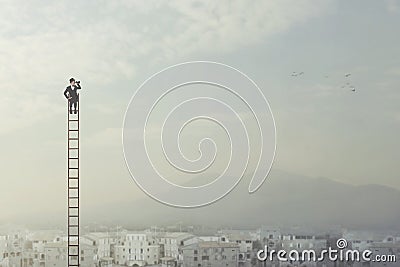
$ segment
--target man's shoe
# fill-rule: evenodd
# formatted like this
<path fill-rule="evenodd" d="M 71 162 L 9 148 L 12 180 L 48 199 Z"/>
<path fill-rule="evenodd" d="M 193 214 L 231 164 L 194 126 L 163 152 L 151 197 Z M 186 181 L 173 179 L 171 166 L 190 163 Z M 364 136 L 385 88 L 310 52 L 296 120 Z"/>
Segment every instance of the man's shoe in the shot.
<path fill-rule="evenodd" d="M 74 114 L 77 114 L 77 110 L 74 110 Z"/>

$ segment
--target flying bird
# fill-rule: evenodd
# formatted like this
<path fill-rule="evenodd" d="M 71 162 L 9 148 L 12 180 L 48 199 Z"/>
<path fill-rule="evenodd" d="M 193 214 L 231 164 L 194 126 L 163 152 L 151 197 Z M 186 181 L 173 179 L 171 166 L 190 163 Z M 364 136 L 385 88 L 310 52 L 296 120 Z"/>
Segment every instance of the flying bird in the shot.
<path fill-rule="evenodd" d="M 300 73 L 294 72 L 292 72 L 291 76 L 295 77 L 298 76 L 305 74 L 303 73 L 305 72 L 298 72 Z"/>
<path fill-rule="evenodd" d="M 345 74 L 345 76 L 346 78 L 352 75 L 350 74 L 352 73 L 349 73 Z"/>

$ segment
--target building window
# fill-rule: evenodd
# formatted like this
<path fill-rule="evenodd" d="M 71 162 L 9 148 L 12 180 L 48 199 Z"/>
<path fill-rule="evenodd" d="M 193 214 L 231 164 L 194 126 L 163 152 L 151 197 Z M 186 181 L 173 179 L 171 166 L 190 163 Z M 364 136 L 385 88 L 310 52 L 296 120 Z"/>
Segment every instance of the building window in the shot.
<path fill-rule="evenodd" d="M 209 260 L 209 256 L 202 256 L 202 260 Z"/>
<path fill-rule="evenodd" d="M 199 259 L 196 257 L 194 257 L 194 261 L 197 261 Z"/>

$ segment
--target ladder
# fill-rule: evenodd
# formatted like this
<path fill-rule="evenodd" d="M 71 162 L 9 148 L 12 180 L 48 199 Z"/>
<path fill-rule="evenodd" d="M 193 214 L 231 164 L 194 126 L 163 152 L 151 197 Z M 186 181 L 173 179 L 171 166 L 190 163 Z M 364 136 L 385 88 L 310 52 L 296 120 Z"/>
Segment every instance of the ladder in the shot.
<path fill-rule="evenodd" d="M 79 115 L 80 111 L 79 106 L 79 102 L 78 100 L 77 109 L 77 114 L 71 114 L 69 110 L 70 106 L 68 101 L 68 140 L 68 213 L 68 256 L 68 266 L 79 266 L 80 259 L 79 254 L 80 251 L 79 246 Z"/>

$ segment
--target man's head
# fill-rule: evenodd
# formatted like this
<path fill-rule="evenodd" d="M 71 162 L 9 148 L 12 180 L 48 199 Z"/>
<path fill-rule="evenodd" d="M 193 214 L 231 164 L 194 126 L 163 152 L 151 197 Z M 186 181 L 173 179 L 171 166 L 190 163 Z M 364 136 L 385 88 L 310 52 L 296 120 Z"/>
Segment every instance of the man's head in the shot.
<path fill-rule="evenodd" d="M 70 85 L 75 85 L 75 79 L 74 78 L 71 78 L 69 79 Z"/>

